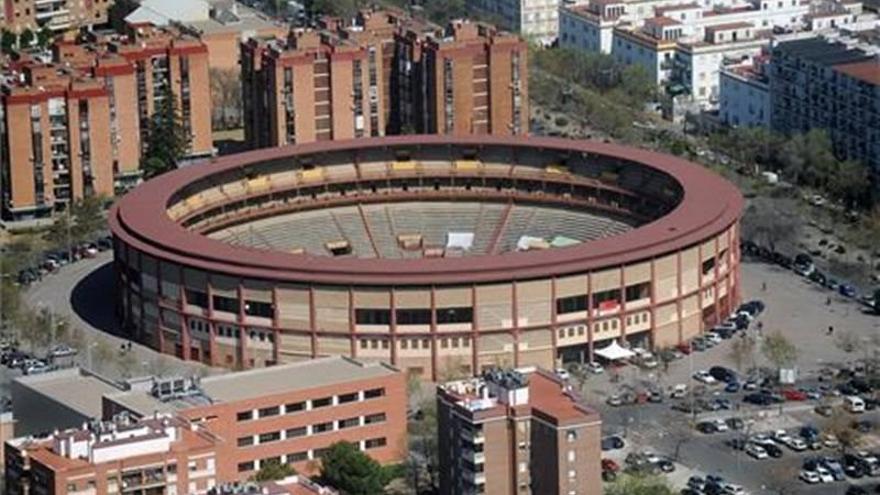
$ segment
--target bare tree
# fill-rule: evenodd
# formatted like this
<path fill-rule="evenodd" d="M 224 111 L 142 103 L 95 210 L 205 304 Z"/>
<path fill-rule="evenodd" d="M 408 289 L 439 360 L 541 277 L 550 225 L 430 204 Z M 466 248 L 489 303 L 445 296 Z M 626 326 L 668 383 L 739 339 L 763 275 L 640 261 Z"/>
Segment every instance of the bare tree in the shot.
<path fill-rule="evenodd" d="M 748 364 L 754 367 L 754 354 L 757 346 L 754 338 L 743 334 L 743 337 L 735 339 L 729 350 L 729 355 L 734 362 L 738 372 L 742 372 L 744 365 Z"/>
<path fill-rule="evenodd" d="M 864 439 L 864 434 L 859 431 L 854 425 L 850 415 L 846 414 L 843 410 L 837 408 L 824 424 L 823 430 L 827 433 L 835 436 L 839 442 L 841 454 L 860 446 Z"/>
<path fill-rule="evenodd" d="M 787 199 L 766 198 L 762 197 L 754 199 L 743 216 L 742 229 L 744 238 L 765 246 L 774 251 L 783 246 L 795 246 L 801 234 L 801 223 L 794 200 Z"/>
<path fill-rule="evenodd" d="M 777 369 L 792 365 L 796 362 L 798 354 L 798 350 L 796 346 L 780 332 L 776 331 L 766 336 L 763 343 L 761 350 L 767 360 L 777 368 Z"/>

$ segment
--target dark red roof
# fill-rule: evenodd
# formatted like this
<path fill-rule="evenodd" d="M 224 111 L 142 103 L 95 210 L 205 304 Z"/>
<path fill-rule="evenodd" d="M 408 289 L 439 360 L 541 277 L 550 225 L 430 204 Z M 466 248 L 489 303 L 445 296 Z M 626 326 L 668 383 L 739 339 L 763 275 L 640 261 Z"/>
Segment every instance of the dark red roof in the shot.
<path fill-rule="evenodd" d="M 431 135 L 427 136 L 404 136 L 312 143 L 285 147 L 264 149 L 223 157 L 174 171 L 142 184 L 117 202 L 111 212 L 110 223 L 113 233 L 118 239 L 151 256 L 199 269 L 250 278 L 349 285 L 415 285 L 502 281 L 578 273 L 659 256 L 703 242 L 722 232 L 740 218 L 744 200 L 734 185 L 705 168 L 682 159 L 645 150 L 598 142 L 548 138 Z M 445 144 L 472 147 L 483 145 L 503 145 L 586 152 L 634 161 L 660 170 L 674 177 L 684 188 L 683 200 L 671 213 L 626 233 L 566 248 L 455 258 L 409 259 L 382 259 L 336 258 L 289 253 L 232 245 L 189 231 L 167 216 L 166 209 L 174 192 L 203 177 L 253 163 L 327 151 L 400 145 Z"/>

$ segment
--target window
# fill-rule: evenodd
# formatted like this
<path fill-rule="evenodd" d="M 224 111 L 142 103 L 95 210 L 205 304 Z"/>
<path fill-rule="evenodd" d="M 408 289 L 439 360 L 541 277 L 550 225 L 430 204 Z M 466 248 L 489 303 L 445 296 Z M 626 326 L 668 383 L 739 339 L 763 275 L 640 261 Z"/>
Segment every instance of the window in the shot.
<path fill-rule="evenodd" d="M 329 449 L 327 448 L 320 448 L 318 449 L 314 449 L 313 452 L 313 457 L 316 459 L 321 459 L 326 453 Z"/>
<path fill-rule="evenodd" d="M 312 409 L 315 409 L 330 406 L 332 403 L 332 397 L 324 397 L 326 398 L 314 399 L 312 401 Z"/>
<path fill-rule="evenodd" d="M 382 438 L 377 438 L 369 439 L 365 441 L 365 449 L 369 449 L 378 448 L 386 446 L 387 442 L 385 437 L 380 437 Z"/>
<path fill-rule="evenodd" d="M 715 266 L 715 257 L 708 259 L 702 263 L 702 274 L 705 275 L 709 274 L 714 268 Z"/>
<path fill-rule="evenodd" d="M 473 323 L 473 309 L 470 307 L 454 307 L 450 308 L 439 308 L 436 310 L 437 314 L 437 324 Z"/>
<path fill-rule="evenodd" d="M 259 417 L 262 418 L 280 415 L 280 406 L 273 406 L 259 409 Z"/>
<path fill-rule="evenodd" d="M 386 413 L 376 413 L 378 414 L 373 414 L 365 416 L 365 424 L 372 424 L 381 423 L 386 421 Z"/>
<path fill-rule="evenodd" d="M 390 309 L 373 309 L 363 308 L 355 310 L 355 318 L 357 324 L 372 325 L 390 325 Z"/>
<path fill-rule="evenodd" d="M 187 303 L 196 306 L 203 308 L 208 308 L 208 299 L 206 293 L 190 289 L 185 289 L 185 295 Z"/>
<path fill-rule="evenodd" d="M 238 464 L 238 472 L 245 472 L 254 470 L 254 463 L 253 461 L 249 461 L 247 462 L 243 462 Z"/>
<path fill-rule="evenodd" d="M 569 450 L 567 456 L 568 462 L 575 462 L 576 458 L 576 454 L 574 450 Z"/>
<path fill-rule="evenodd" d="M 593 308 L 604 309 L 614 309 L 619 306 L 621 295 L 621 291 L 617 288 L 612 290 L 604 291 L 593 294 Z"/>
<path fill-rule="evenodd" d="M 360 425 L 360 421 L 358 417 L 353 417 L 355 418 L 350 418 L 338 421 L 337 429 L 342 429 L 356 427 Z"/>
<path fill-rule="evenodd" d="M 569 442 L 574 442 L 577 438 L 578 436 L 576 431 L 568 431 L 566 434 L 566 440 Z"/>
<path fill-rule="evenodd" d="M 233 313 L 239 313 L 239 303 L 238 299 L 217 295 L 212 296 L 213 310 Z"/>
<path fill-rule="evenodd" d="M 395 311 L 396 317 L 396 323 L 400 325 L 427 325 L 431 324 L 431 313 L 430 309 L 399 309 Z"/>
<path fill-rule="evenodd" d="M 564 297 L 556 300 L 556 306 L 557 314 L 564 314 L 582 311 L 586 311 L 587 307 L 587 295 L 576 295 L 574 296 Z"/>
<path fill-rule="evenodd" d="M 650 282 L 645 282 L 627 286 L 625 290 L 625 297 L 626 301 L 634 301 L 642 299 L 649 298 L 650 296 L 651 285 Z"/>
<path fill-rule="evenodd" d="M 352 393 L 344 394 L 339 395 L 337 402 L 339 404 L 343 404 L 358 401 L 358 395 L 357 391 Z"/>
<path fill-rule="evenodd" d="M 286 438 L 288 439 L 300 437 L 307 435 L 307 427 L 303 426 L 301 427 L 291 428 L 286 430 Z"/>
<path fill-rule="evenodd" d="M 281 436 L 279 430 L 274 432 L 264 433 L 259 435 L 259 443 L 261 444 L 268 443 L 280 440 Z"/>
<path fill-rule="evenodd" d="M 385 395 L 385 388 L 376 388 L 374 389 L 366 390 L 364 393 L 364 399 L 370 399 L 382 397 Z"/>
<path fill-rule="evenodd" d="M 248 410 L 249 411 L 245 411 L 237 413 L 237 421 L 241 422 L 242 421 L 247 421 L 251 420 L 253 416 L 252 411 Z"/>
<path fill-rule="evenodd" d="M 246 300 L 245 303 L 245 314 L 252 316 L 271 318 L 274 316 L 274 311 L 272 303 Z"/>
<path fill-rule="evenodd" d="M 300 462 L 308 460 L 308 452 L 296 452 L 287 455 L 287 462 L 290 463 Z"/>
<path fill-rule="evenodd" d="M 326 422 L 324 423 L 315 424 L 312 429 L 313 433 L 317 434 L 320 433 L 328 432 L 333 430 L 333 422 Z"/>
<path fill-rule="evenodd" d="M 241 437 L 237 439 L 237 443 L 238 447 L 242 447 L 254 445 L 254 441 L 253 436 L 247 436 L 245 437 Z"/>

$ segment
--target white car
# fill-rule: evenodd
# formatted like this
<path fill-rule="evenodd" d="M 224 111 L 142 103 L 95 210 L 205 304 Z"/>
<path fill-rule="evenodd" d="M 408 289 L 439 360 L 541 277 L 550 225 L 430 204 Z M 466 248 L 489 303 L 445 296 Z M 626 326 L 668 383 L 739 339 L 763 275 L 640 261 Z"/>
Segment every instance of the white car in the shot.
<path fill-rule="evenodd" d="M 825 434 L 822 442 L 825 447 L 831 449 L 837 449 L 840 445 L 839 441 L 835 435 L 831 434 Z"/>
<path fill-rule="evenodd" d="M 817 472 L 808 470 L 802 470 L 799 475 L 799 478 L 806 483 L 811 484 L 817 484 L 821 482 L 821 478 L 819 476 Z"/>
<path fill-rule="evenodd" d="M 720 335 L 714 332 L 710 331 L 703 335 L 706 340 L 714 342 L 716 344 L 721 343 L 722 339 Z"/>
<path fill-rule="evenodd" d="M 769 456 L 765 449 L 761 446 L 757 444 L 753 443 L 749 443 L 745 449 L 745 453 L 756 459 L 760 460 L 768 458 Z"/>
<path fill-rule="evenodd" d="M 787 431 L 783 430 L 776 430 L 772 435 L 772 439 L 778 443 L 783 444 L 787 444 L 791 439 L 791 437 Z"/>
<path fill-rule="evenodd" d="M 670 395 L 671 398 L 682 398 L 686 396 L 688 392 L 688 388 L 686 384 L 676 384 L 671 388 Z"/>
<path fill-rule="evenodd" d="M 729 428 L 726 422 L 722 419 L 713 419 L 712 422 L 718 432 L 725 432 L 729 430 Z"/>
<path fill-rule="evenodd" d="M 789 437 L 789 439 L 784 442 L 787 447 L 796 452 L 801 452 L 807 449 L 808 447 L 806 443 L 803 439 L 796 437 Z"/>
<path fill-rule="evenodd" d="M 760 445 L 764 445 L 770 443 L 775 444 L 772 438 L 768 435 L 763 433 L 752 435 L 749 439 L 750 442 Z"/>
<path fill-rule="evenodd" d="M 601 374 L 604 372 L 604 368 L 599 364 L 596 362 L 590 362 L 585 365 L 585 367 L 590 373 L 595 374 Z"/>
<path fill-rule="evenodd" d="M 710 372 L 705 370 L 701 370 L 693 373 L 693 378 L 697 381 L 706 384 L 714 384 L 718 381 L 708 373 Z"/>
<path fill-rule="evenodd" d="M 570 374 L 567 370 L 560 368 L 555 370 L 555 374 L 561 379 L 564 381 L 568 381 L 570 378 Z"/>
<path fill-rule="evenodd" d="M 713 329 L 725 330 L 730 331 L 737 331 L 736 324 L 732 322 L 723 322 L 723 323 L 716 325 Z"/>
<path fill-rule="evenodd" d="M 724 495 L 748 495 L 748 493 L 742 486 L 730 483 L 726 483 L 721 492 Z"/>
<path fill-rule="evenodd" d="M 822 483 L 831 483 L 835 481 L 833 476 L 830 471 L 825 468 L 820 466 L 816 468 L 816 473 Z"/>

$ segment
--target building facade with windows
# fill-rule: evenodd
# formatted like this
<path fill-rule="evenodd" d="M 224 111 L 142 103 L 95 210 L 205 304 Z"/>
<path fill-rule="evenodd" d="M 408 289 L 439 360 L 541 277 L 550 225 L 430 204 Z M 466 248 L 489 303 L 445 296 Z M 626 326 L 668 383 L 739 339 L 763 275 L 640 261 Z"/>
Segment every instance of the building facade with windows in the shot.
<path fill-rule="evenodd" d="M 313 473 L 324 451 L 334 443 L 344 441 L 353 443 L 374 459 L 384 464 L 403 461 L 406 451 L 406 377 L 402 372 L 383 363 L 362 363 L 345 357 L 326 358 L 210 377 L 197 381 L 184 379 L 164 381 L 156 379 L 133 385 L 129 391 L 105 394 L 103 400 L 104 418 L 111 418 L 122 413 L 131 417 L 149 418 L 156 411 L 181 417 L 222 437 L 224 442 L 215 446 L 217 470 L 224 475 L 217 478 L 223 482 L 246 480 L 268 462 L 288 463 L 299 473 Z"/>
<path fill-rule="evenodd" d="M 556 40 L 559 24 L 559 7 L 564 4 L 576 3 L 575 0 L 468 0 L 467 4 L 469 9 L 474 9 L 481 14 L 499 22 L 499 27 L 509 31 L 514 32 L 544 45 L 550 45 Z"/>
<path fill-rule="evenodd" d="M 824 129 L 828 132 L 835 154 L 842 159 L 859 160 L 873 169 L 875 173 L 880 172 L 880 57 L 877 46 L 842 38 L 830 37 L 788 41 L 775 45 L 769 67 L 769 83 L 771 114 L 771 127 L 776 131 L 787 134 L 802 133 L 814 128 Z"/>
<path fill-rule="evenodd" d="M 65 495 L 87 494 L 104 495 L 121 493 L 204 495 L 224 478 L 218 466 L 218 447 L 224 443 L 220 437 L 181 418 L 167 415 L 154 415 L 135 421 L 120 417 L 109 421 L 95 421 L 80 427 L 53 432 L 47 436 L 16 438 L 5 442 L 5 490 L 10 495 L 20 495 L 46 493 Z"/>
<path fill-rule="evenodd" d="M 35 33 L 43 29 L 47 29 L 53 32 L 61 32 L 102 25 L 108 23 L 108 11 L 114 3 L 110 0 L 93 0 L 89 1 L 61 0 L 44 1 L 40 0 L 5 0 L 0 15 L 0 28 L 19 34 L 26 30 Z"/>
<path fill-rule="evenodd" d="M 503 495 L 512 493 L 552 495 L 598 495 L 602 493 L 601 465 L 601 420 L 598 413 L 584 405 L 581 399 L 559 377 L 540 369 L 491 370 L 479 378 L 451 382 L 440 385 L 437 390 L 438 440 L 440 493 L 454 495 L 478 494 Z"/>
<path fill-rule="evenodd" d="M 118 315 L 128 335 L 161 351 L 215 365 L 249 368 L 334 354 L 385 362 L 430 379 L 444 370 L 474 374 L 502 362 L 516 366 L 539 365 L 552 370 L 558 361 L 591 360 L 595 349 L 616 340 L 660 348 L 680 344 L 728 315 L 739 301 L 739 219 L 743 199 L 732 185 L 702 168 L 670 156 L 600 143 L 536 138 L 438 135 L 393 137 L 316 143 L 255 151 L 218 159 L 215 167 L 185 169 L 166 174 L 133 190 L 111 211 L 110 222 L 115 239 Z"/>
<path fill-rule="evenodd" d="M 53 61 L 47 64 L 24 55 L 6 66 L 9 76 L 2 86 L 1 126 L 3 217 L 13 221 L 46 217 L 69 201 L 92 195 L 112 196 L 133 186 L 141 178 L 141 163 L 152 116 L 164 97 L 173 99 L 189 138 L 188 157 L 210 156 L 213 152 L 210 112 L 210 91 L 206 48 L 200 41 L 171 29 L 160 29 L 149 26 L 135 26 L 125 35 L 87 34 L 75 41 L 59 41 L 53 48 Z"/>
<path fill-rule="evenodd" d="M 767 74 L 767 59 L 758 57 L 753 63 L 728 67 L 722 70 L 720 75 L 719 96 L 719 116 L 722 122 L 733 127 L 770 127 L 770 103 L 769 82 Z"/>
<path fill-rule="evenodd" d="M 456 21 L 445 30 L 389 11 L 362 11 L 352 25 L 325 19 L 318 29 L 293 30 L 286 39 L 254 38 L 242 43 L 242 74 L 246 140 L 252 148 L 408 133 L 424 133 L 520 135 L 528 132 L 527 50 L 524 40 L 484 24 Z"/>

